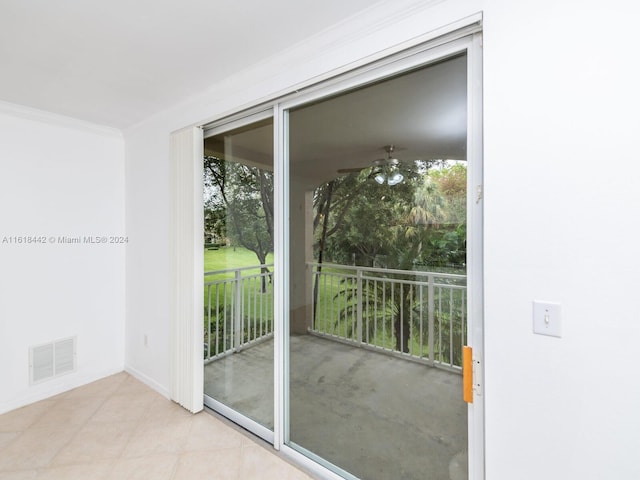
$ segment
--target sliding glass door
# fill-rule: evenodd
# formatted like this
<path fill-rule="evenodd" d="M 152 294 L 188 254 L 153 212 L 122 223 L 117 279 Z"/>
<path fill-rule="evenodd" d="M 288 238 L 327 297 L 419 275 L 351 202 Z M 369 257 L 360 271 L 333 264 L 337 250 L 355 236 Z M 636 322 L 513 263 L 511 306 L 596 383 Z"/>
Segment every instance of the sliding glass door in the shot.
<path fill-rule="evenodd" d="M 205 403 L 230 416 L 268 439 L 273 437 L 274 420 L 273 385 L 273 252 L 274 248 L 273 207 L 273 119 L 254 117 L 207 132 L 205 136 L 204 179 L 204 257 L 205 261 L 204 336 L 204 383 Z"/>
<path fill-rule="evenodd" d="M 473 393 L 463 400 L 463 360 L 473 345 L 472 359 L 478 373 L 482 371 L 482 180 L 480 36 L 468 33 L 434 46 L 421 45 L 342 77 L 272 101 L 260 111 L 223 120 L 205 129 L 204 185 L 205 250 L 204 369 L 205 403 L 273 444 L 276 449 L 325 478 L 477 480 L 483 476 L 483 407 L 481 377 L 472 380 Z"/>
<path fill-rule="evenodd" d="M 467 478 L 467 407 L 462 398 L 462 353 L 467 337 L 466 203 L 467 177 L 467 57 L 464 53 L 288 110 L 290 308 L 288 346 L 289 373 L 287 445 L 345 476 L 379 480 L 392 478 L 425 479 Z"/>

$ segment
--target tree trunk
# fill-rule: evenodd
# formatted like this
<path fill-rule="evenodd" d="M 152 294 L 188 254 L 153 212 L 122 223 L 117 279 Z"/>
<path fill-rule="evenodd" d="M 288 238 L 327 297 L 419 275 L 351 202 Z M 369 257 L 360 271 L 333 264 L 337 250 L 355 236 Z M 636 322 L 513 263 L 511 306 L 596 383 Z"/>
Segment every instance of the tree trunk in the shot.
<path fill-rule="evenodd" d="M 409 323 L 410 316 L 411 300 L 409 291 L 406 296 L 402 296 L 398 305 L 399 309 L 395 317 L 394 326 L 395 341 L 395 350 L 405 353 L 409 353 L 410 327 L 410 321 Z"/>
<path fill-rule="evenodd" d="M 261 267 L 261 293 L 267 293 L 267 285 L 266 285 L 268 269 L 265 265 L 266 261 L 266 254 L 263 254 L 256 251 L 255 253 L 258 257 Z"/>
<path fill-rule="evenodd" d="M 318 263 L 317 273 L 316 271 L 313 298 L 313 325 L 315 329 L 316 316 L 319 291 L 320 273 L 321 275 L 324 248 L 327 235 L 328 223 L 331 206 L 333 188 L 335 184 L 335 180 L 333 180 L 328 183 L 328 188 L 324 211 L 323 228 L 319 242 Z"/>

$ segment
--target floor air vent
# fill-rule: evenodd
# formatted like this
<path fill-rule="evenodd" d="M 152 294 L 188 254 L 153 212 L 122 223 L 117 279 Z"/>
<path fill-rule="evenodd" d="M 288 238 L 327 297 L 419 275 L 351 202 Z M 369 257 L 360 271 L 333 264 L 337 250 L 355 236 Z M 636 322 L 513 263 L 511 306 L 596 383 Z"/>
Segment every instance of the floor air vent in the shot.
<path fill-rule="evenodd" d="M 76 337 L 71 337 L 45 344 L 30 347 L 29 351 L 30 359 L 30 383 L 34 384 L 62 375 L 76 371 Z"/>

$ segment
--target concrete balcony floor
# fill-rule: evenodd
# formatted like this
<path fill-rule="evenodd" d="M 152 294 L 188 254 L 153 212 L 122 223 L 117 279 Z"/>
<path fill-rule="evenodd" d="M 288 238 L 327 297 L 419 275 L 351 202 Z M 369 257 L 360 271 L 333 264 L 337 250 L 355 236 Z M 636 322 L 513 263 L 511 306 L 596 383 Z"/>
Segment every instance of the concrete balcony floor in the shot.
<path fill-rule="evenodd" d="M 467 408 L 462 399 L 462 377 L 458 374 L 309 335 L 291 337 L 290 358 L 290 437 L 292 442 L 363 479 L 372 480 L 403 479 L 462 480 L 467 478 Z M 268 427 L 273 429 L 273 341 L 267 341 L 208 364 L 205 368 L 205 393 L 217 400 Z"/>

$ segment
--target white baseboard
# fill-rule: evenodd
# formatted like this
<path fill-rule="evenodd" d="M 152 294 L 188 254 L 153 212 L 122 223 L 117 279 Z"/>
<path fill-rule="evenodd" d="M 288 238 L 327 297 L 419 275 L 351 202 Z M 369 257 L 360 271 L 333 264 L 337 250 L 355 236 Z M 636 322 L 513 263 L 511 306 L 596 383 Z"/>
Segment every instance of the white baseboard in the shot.
<path fill-rule="evenodd" d="M 54 396 L 121 372 L 124 370 L 121 366 L 104 371 L 95 373 L 73 374 L 62 376 L 56 379 L 48 385 L 42 384 L 24 390 L 25 394 L 16 397 L 4 402 L 0 403 L 0 414 L 8 412 Z"/>
<path fill-rule="evenodd" d="M 168 389 L 151 378 L 134 368 L 126 365 L 124 370 L 132 376 L 143 383 L 151 388 L 166 398 L 170 400 L 170 393 Z"/>

